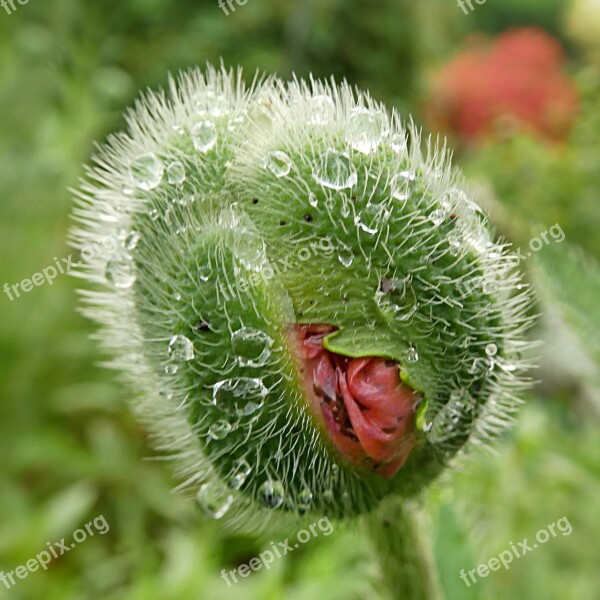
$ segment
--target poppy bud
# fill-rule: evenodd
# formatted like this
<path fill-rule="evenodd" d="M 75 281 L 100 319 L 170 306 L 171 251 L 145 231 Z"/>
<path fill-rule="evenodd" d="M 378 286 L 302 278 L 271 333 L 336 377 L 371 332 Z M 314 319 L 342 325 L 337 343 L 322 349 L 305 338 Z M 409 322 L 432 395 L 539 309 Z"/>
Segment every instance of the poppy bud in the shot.
<path fill-rule="evenodd" d="M 111 137 L 100 151 L 79 193 L 73 242 L 78 249 L 107 237 L 116 243 L 92 255 L 78 273 L 97 289 L 83 291 L 84 312 L 101 324 L 101 341 L 136 392 L 136 410 L 156 438 L 156 448 L 173 458 L 185 488 L 195 492 L 203 509 L 213 517 L 262 522 L 267 515 L 310 512 L 342 517 L 369 511 L 390 494 L 410 497 L 437 476 L 467 441 L 486 441 L 508 424 L 525 380 L 522 373 L 529 296 L 505 244 L 495 242 L 485 213 L 467 197 L 461 176 L 451 169 L 446 149 L 430 142 L 423 151 L 415 126 L 406 126 L 367 95 L 333 83 L 259 80 L 246 89 L 239 74 L 210 69 L 192 72 L 171 83 L 170 95 L 150 93 L 128 114 L 128 132 Z"/>

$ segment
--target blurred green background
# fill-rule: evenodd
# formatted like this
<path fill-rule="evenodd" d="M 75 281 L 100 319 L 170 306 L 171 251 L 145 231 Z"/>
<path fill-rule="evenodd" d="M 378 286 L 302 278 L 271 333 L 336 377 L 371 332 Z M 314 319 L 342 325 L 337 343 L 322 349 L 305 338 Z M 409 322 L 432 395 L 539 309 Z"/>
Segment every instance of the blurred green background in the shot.
<path fill-rule="evenodd" d="M 105 0 L 95 3 L 78 0 L 31 0 L 11 14 L 0 7 L 0 286 L 21 281 L 70 253 L 65 241 L 71 206 L 69 187 L 75 187 L 96 142 L 124 125 L 123 112 L 141 90 L 165 84 L 167 73 L 210 61 L 243 66 L 248 80 L 258 68 L 288 78 L 291 74 L 344 77 L 427 127 L 427 106 L 434 101 L 436 74 L 472 40 L 500 34 L 509 28 L 535 25 L 555 36 L 567 55 L 562 70 L 580 98 L 572 129 L 558 142 L 513 126 L 474 142 L 457 131 L 446 131 L 479 201 L 487 207 L 499 232 L 516 245 L 526 247 L 531 238 L 558 222 L 566 235 L 565 242 L 549 244 L 524 264 L 543 313 L 535 334 L 542 340 L 538 383 L 527 399 L 514 430 L 505 436 L 494 452 L 476 451 L 423 498 L 440 578 L 448 599 L 600 599 L 600 435 L 598 425 L 600 410 L 600 279 L 597 263 L 600 251 L 600 9 L 594 0 L 488 0 L 468 15 L 450 0 L 250 0 L 226 16 L 215 0 Z M 9 571 L 102 513 L 111 531 L 91 538 L 8 590 L 0 583 L 0 598 L 47 599 L 355 599 L 384 597 L 375 563 L 361 532 L 339 526 L 332 536 L 321 537 L 229 589 L 218 574 L 256 556 L 268 541 L 227 532 L 203 516 L 192 500 L 176 494 L 169 465 L 160 461 L 127 409 L 127 392 L 98 364 L 102 359 L 89 335 L 93 327 L 76 313 L 76 280 L 63 276 L 12 301 L 2 292 L 0 301 L 0 570 Z M 467 589 L 458 576 L 460 568 L 470 569 L 566 515 L 574 529 Z"/>

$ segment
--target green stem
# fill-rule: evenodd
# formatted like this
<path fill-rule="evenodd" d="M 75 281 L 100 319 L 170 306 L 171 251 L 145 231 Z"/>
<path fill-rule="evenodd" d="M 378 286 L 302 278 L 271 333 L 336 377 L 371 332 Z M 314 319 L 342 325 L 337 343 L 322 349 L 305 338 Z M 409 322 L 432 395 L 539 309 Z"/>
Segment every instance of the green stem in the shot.
<path fill-rule="evenodd" d="M 367 518 L 366 523 L 369 533 L 378 556 L 382 580 L 394 600 L 439 600 L 443 597 L 439 589 L 432 554 L 415 508 L 401 499 L 391 498 L 383 503 L 379 509 Z"/>

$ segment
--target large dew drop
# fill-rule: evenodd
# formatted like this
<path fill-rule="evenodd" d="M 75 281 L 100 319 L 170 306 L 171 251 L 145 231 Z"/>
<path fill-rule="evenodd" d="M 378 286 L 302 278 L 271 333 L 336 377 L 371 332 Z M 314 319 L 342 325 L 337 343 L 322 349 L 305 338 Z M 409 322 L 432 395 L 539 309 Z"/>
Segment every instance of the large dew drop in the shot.
<path fill-rule="evenodd" d="M 214 405 L 227 414 L 238 416 L 247 416 L 252 414 L 261 409 L 264 404 L 268 391 L 261 379 L 242 377 L 220 381 L 213 386 L 213 401 Z"/>
<path fill-rule="evenodd" d="M 271 354 L 271 349 L 273 341 L 264 331 L 248 327 L 244 327 L 234 332 L 231 339 L 233 352 L 236 356 L 240 366 L 257 367 L 261 367 L 266 364 Z"/>
<path fill-rule="evenodd" d="M 292 162 L 290 158 L 285 152 L 279 151 L 272 151 L 267 154 L 264 160 L 264 167 L 266 168 L 277 177 L 280 178 L 284 177 L 290 173 L 292 165 Z"/>
<path fill-rule="evenodd" d="M 153 153 L 147 153 L 136 158 L 130 165 L 130 174 L 134 184 L 137 188 L 147 191 L 152 190 L 158 186 L 162 180 L 164 173 L 164 166 L 161 160 Z"/>
<path fill-rule="evenodd" d="M 352 111 L 346 131 L 345 139 L 352 148 L 364 154 L 368 154 L 374 151 L 378 147 L 382 140 L 389 130 L 385 115 L 379 112 L 369 110 L 363 107 L 359 107 Z"/>
<path fill-rule="evenodd" d="M 227 479 L 229 487 L 233 489 L 239 489 L 246 481 L 252 469 L 249 463 L 244 459 L 237 459 L 234 463 Z"/>
<path fill-rule="evenodd" d="M 186 336 L 180 335 L 173 335 L 169 341 L 168 350 L 169 356 L 175 360 L 184 361 L 191 361 L 194 357 L 194 347 L 192 342 Z"/>
<path fill-rule="evenodd" d="M 392 177 L 391 186 L 392 196 L 398 200 L 405 201 L 409 199 L 417 176 L 412 171 L 403 171 Z"/>
<path fill-rule="evenodd" d="M 258 491 L 258 499 L 262 506 L 272 509 L 280 507 L 283 503 L 285 498 L 285 494 L 283 486 L 278 480 L 266 480 L 260 487 Z"/>
<path fill-rule="evenodd" d="M 324 187 L 336 190 L 351 188 L 357 183 L 357 173 L 349 158 L 346 154 L 337 151 L 329 150 L 318 159 L 312 174 L 315 181 Z"/>
<path fill-rule="evenodd" d="M 134 284 L 136 277 L 134 267 L 130 260 L 115 259 L 108 262 L 106 267 L 105 276 L 106 278 L 115 288 L 124 289 L 130 288 Z"/>
<path fill-rule="evenodd" d="M 217 131 L 213 122 L 208 120 L 201 121 L 192 126 L 191 131 L 191 136 L 194 147 L 198 152 L 207 153 L 215 147 L 217 140 Z"/>
<path fill-rule="evenodd" d="M 332 99 L 328 96 L 324 95 L 318 95 L 311 98 L 310 103 L 309 114 L 307 120 L 309 124 L 323 125 L 329 122 L 333 117 L 335 113 L 335 106 Z"/>
<path fill-rule="evenodd" d="M 167 179 L 169 183 L 177 185 L 182 185 L 186 179 L 186 175 L 184 165 L 179 161 L 173 161 L 168 165 L 167 170 Z"/>
<path fill-rule="evenodd" d="M 225 487 L 214 483 L 209 482 L 202 485 L 199 490 L 197 496 L 198 503 L 206 515 L 214 519 L 220 519 L 227 513 L 233 501 L 233 497 Z"/>

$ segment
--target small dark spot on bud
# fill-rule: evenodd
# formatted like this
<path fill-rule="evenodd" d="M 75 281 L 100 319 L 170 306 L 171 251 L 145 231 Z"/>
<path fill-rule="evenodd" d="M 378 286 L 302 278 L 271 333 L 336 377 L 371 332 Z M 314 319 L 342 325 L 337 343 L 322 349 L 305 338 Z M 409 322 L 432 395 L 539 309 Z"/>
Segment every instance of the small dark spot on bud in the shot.
<path fill-rule="evenodd" d="M 196 329 L 203 332 L 210 331 L 210 327 L 208 322 L 207 322 L 203 320 L 196 325 Z"/>
<path fill-rule="evenodd" d="M 382 278 L 380 282 L 380 291 L 386 294 L 388 294 L 392 292 L 395 288 L 395 287 L 392 280 L 387 278 Z"/>
<path fill-rule="evenodd" d="M 386 367 L 394 367 L 396 366 L 396 362 L 394 360 L 390 359 L 386 360 L 385 363 L 384 363 Z"/>
<path fill-rule="evenodd" d="M 280 220 L 279 225 L 282 226 L 286 225 L 287 223 L 288 222 L 284 220 Z"/>
<path fill-rule="evenodd" d="M 308 213 L 303 216 L 305 217 L 303 217 L 306 222 L 312 222 L 313 220 L 313 216 L 309 213 Z"/>
<path fill-rule="evenodd" d="M 453 220 L 453 221 L 457 219 L 457 217 L 456 213 L 452 213 L 450 216 L 451 220 Z"/>
<path fill-rule="evenodd" d="M 257 198 L 253 198 L 252 202 L 254 205 L 258 204 L 259 200 Z"/>

